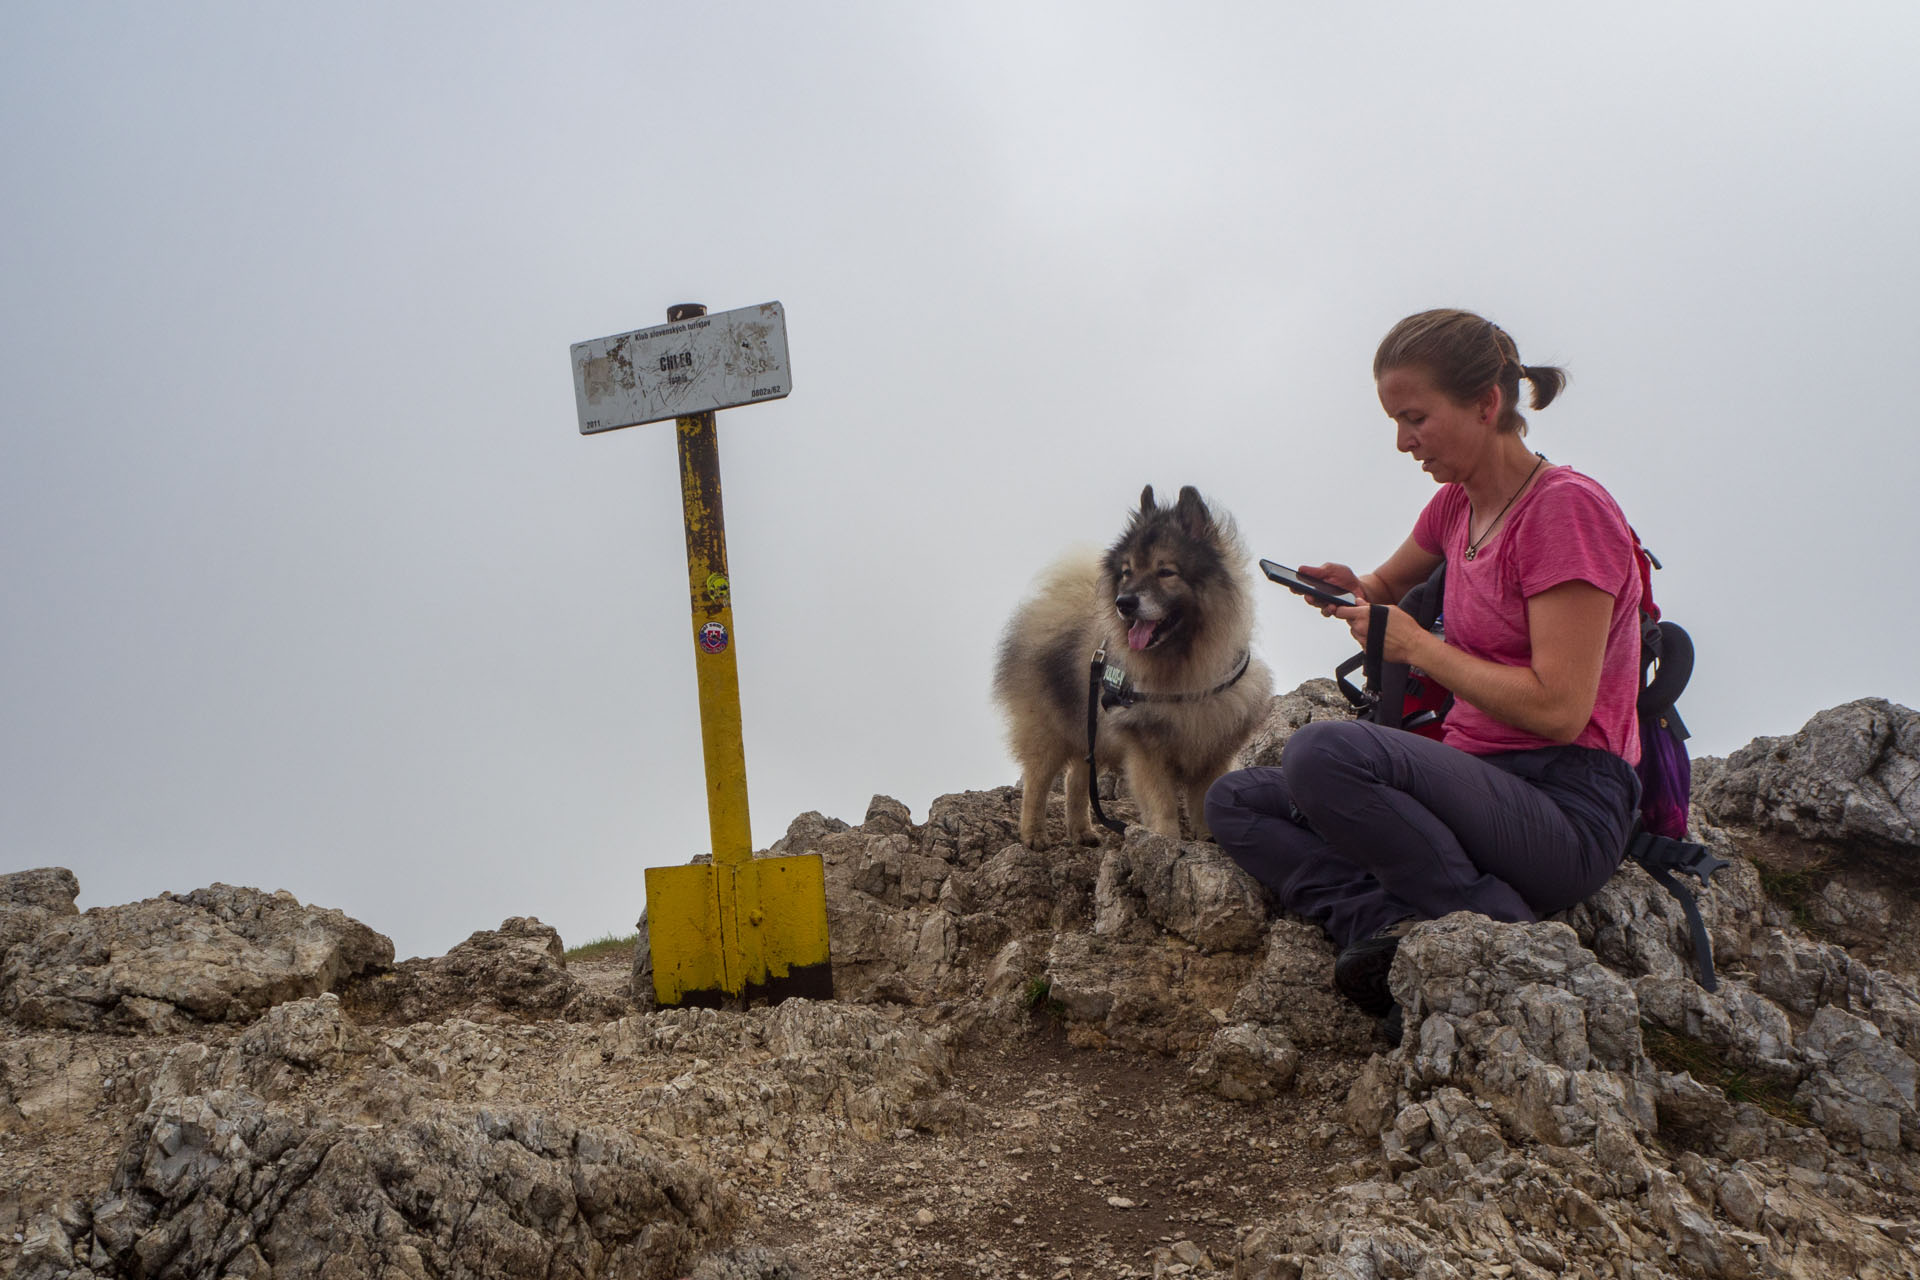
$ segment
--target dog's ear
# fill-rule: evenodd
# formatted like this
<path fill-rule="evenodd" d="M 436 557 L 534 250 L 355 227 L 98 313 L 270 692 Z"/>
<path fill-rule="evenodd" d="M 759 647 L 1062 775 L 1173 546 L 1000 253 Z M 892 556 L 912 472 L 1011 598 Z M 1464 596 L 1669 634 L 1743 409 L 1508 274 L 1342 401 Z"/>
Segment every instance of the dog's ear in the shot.
<path fill-rule="evenodd" d="M 1149 484 L 1143 488 L 1141 496 L 1140 515 L 1145 516 L 1151 515 L 1156 509 L 1155 497 L 1152 486 Z"/>
<path fill-rule="evenodd" d="M 1175 517 L 1182 529 L 1192 536 L 1203 537 L 1211 532 L 1213 525 L 1211 514 L 1197 490 L 1191 486 L 1185 486 L 1180 490 L 1175 509 Z"/>

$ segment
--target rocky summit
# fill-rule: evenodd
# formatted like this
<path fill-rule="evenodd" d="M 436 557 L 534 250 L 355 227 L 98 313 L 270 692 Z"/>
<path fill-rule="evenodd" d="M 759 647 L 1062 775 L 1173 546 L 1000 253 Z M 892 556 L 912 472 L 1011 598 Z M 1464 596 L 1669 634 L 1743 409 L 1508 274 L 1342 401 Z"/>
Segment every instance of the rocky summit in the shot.
<path fill-rule="evenodd" d="M 1796 733 L 1696 763 L 1692 834 L 1731 864 L 1700 897 L 1720 976 L 1712 991 L 1695 979 L 1686 920 L 1676 900 L 1631 862 L 1592 900 L 1557 918 L 1520 926 L 1462 914 L 1417 926 L 1390 973 L 1406 1028 L 1397 1048 L 1330 990 L 1331 947 L 1311 925 L 1273 913 L 1260 888 L 1214 848 L 1130 830 L 1095 847 L 1032 851 L 1019 844 L 1016 789 L 941 796 L 918 823 L 903 804 L 877 796 L 858 825 L 807 813 L 766 853 L 820 855 L 826 871 L 836 999 L 727 1010 L 655 1008 L 645 940 L 608 958 L 570 959 L 554 930 L 527 916 L 478 932 L 445 956 L 396 964 L 389 940 L 339 912 L 228 884 L 78 913 L 76 877 L 55 867 L 0 876 L 0 1278 L 615 1277 L 636 1280 L 797 1280 L 833 1277 L 1347 1277 L 1920 1277 L 1920 715 L 1866 699 L 1821 713 Z M 1301 724 L 1346 713 L 1330 681 L 1280 695 L 1243 761 L 1273 763 Z"/>

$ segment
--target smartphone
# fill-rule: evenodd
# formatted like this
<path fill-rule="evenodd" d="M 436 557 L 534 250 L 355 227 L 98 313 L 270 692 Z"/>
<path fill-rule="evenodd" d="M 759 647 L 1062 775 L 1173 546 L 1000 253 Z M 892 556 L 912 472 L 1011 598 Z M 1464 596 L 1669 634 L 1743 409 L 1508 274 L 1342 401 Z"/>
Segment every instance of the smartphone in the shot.
<path fill-rule="evenodd" d="M 1260 559 L 1259 565 L 1268 578 L 1318 603 L 1327 603 L 1344 606 L 1353 606 L 1358 602 L 1351 593 L 1343 591 L 1329 583 L 1299 573 L 1294 570 L 1266 559 Z"/>

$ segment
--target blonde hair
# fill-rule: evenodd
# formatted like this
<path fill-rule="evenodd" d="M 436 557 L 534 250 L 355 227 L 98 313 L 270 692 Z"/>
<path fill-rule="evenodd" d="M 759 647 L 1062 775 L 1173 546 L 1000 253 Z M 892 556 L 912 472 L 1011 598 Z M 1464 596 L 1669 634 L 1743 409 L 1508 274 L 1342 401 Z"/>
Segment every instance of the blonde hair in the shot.
<path fill-rule="evenodd" d="M 1417 367 L 1427 370 L 1437 388 L 1458 404 L 1470 404 L 1495 385 L 1503 392 L 1498 431 L 1525 435 L 1527 423 L 1518 411 L 1519 381 L 1524 378 L 1532 384 L 1531 409 L 1545 409 L 1568 383 L 1565 370 L 1552 366 L 1527 366 L 1520 361 L 1515 341 L 1497 325 L 1473 313 L 1455 309 L 1435 309 L 1412 315 L 1397 323 L 1381 341 L 1372 366 L 1376 380 L 1390 369 Z"/>

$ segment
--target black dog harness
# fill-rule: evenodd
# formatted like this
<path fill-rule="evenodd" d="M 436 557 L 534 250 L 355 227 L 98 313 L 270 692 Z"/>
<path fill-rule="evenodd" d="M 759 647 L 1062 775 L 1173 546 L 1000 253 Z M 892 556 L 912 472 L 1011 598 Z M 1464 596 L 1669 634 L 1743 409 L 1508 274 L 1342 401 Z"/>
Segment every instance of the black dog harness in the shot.
<path fill-rule="evenodd" d="M 1231 688 L 1244 676 L 1250 665 L 1250 651 L 1243 651 L 1235 669 L 1223 682 L 1204 692 L 1168 693 L 1145 691 L 1134 687 L 1123 668 L 1107 662 L 1105 645 L 1100 645 L 1092 655 L 1087 704 L 1087 742 L 1088 790 L 1093 812 L 1100 824 L 1113 832 L 1124 833 L 1125 824 L 1104 814 L 1100 804 L 1095 756 L 1098 718 L 1101 710 L 1116 707 L 1130 707 L 1138 703 L 1176 703 L 1197 702 L 1220 694 Z"/>

